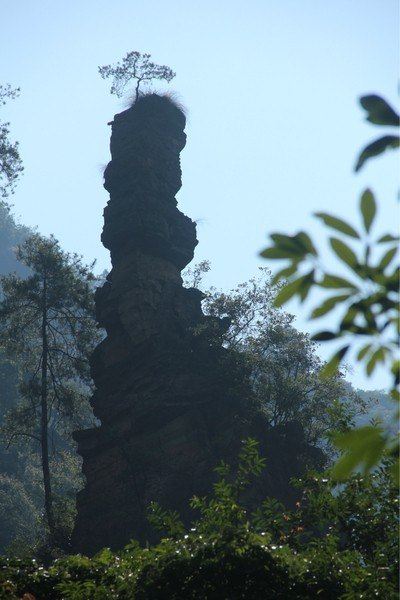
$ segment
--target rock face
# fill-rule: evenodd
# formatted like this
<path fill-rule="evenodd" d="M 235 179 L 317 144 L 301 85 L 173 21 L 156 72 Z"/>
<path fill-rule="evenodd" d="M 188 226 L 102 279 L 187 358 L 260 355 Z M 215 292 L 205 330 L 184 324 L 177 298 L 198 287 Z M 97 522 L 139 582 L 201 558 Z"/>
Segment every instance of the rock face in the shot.
<path fill-rule="evenodd" d="M 105 171 L 105 187 L 111 195 L 104 213 L 103 244 L 111 251 L 112 269 L 104 286 L 96 291 L 97 319 L 108 334 L 92 356 L 91 365 L 95 388 L 92 404 L 94 412 L 101 422 L 100 427 L 75 433 L 87 485 L 77 496 L 78 515 L 73 540 L 74 550 L 90 554 L 105 546 L 120 548 L 131 539 L 150 540 L 155 536 L 146 519 L 147 507 L 153 499 L 165 507 L 177 510 L 188 519 L 188 501 L 191 495 L 209 492 L 213 477 L 213 468 L 222 457 L 228 460 L 236 455 L 243 434 L 265 438 L 266 427 L 261 418 L 249 417 L 249 385 L 237 357 L 220 346 L 218 333 L 223 331 L 223 323 L 202 314 L 200 291 L 183 287 L 180 272 L 191 260 L 197 243 L 194 223 L 177 209 L 176 194 L 181 186 L 180 152 L 185 146 L 185 117 L 170 99 L 153 94 L 142 98 L 131 108 L 115 116 L 112 126 L 111 160 Z M 281 497 L 288 493 L 287 472 L 296 473 L 294 466 L 299 457 L 286 453 L 286 468 L 282 457 L 290 439 L 275 433 L 274 452 L 260 490 Z M 215 335 L 209 336 L 210 326 Z"/>
<path fill-rule="evenodd" d="M 81 551 L 90 553 L 104 546 L 120 547 L 134 537 L 142 540 L 152 536 L 146 518 L 146 510 L 152 499 L 186 512 L 188 498 L 209 488 L 211 469 L 230 446 L 233 424 L 240 412 L 238 393 L 241 375 L 229 353 L 209 341 L 201 332 L 207 321 L 201 310 L 202 293 L 197 290 L 183 288 L 180 272 L 191 260 L 197 243 L 194 223 L 177 209 L 175 195 L 181 187 L 180 153 L 186 142 L 184 114 L 168 98 L 152 95 L 141 98 L 131 109 L 115 116 L 112 125 L 111 148 L 112 159 L 105 171 L 105 186 L 111 196 L 104 213 L 103 244 L 110 250 L 113 268 L 104 285 L 96 293 L 97 319 L 108 334 L 92 356 L 91 367 L 96 389 L 92 402 L 94 412 L 101 422 L 100 428 L 75 433 L 87 486 L 78 496 L 78 515 L 74 536 L 74 546 Z"/>

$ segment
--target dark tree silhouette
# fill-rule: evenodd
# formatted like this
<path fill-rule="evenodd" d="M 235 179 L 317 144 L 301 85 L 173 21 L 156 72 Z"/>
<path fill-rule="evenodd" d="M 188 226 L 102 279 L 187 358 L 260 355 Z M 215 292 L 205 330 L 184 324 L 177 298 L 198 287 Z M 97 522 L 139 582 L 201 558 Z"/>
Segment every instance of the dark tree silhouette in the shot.
<path fill-rule="evenodd" d="M 110 92 L 120 97 L 122 96 L 126 87 L 132 80 L 136 80 L 135 95 L 135 101 L 139 96 L 140 87 L 143 82 L 150 82 L 154 79 L 163 80 L 170 82 L 176 75 L 168 66 L 162 65 L 158 65 L 150 61 L 151 55 L 146 53 L 142 54 L 137 51 L 130 51 L 120 62 L 115 65 L 108 65 L 99 67 L 99 73 L 103 79 L 113 78 L 113 81 Z"/>
<path fill-rule="evenodd" d="M 0 121 L 0 196 L 4 198 L 13 193 L 16 181 L 23 170 L 22 163 L 19 152 L 18 142 L 11 142 L 9 138 L 9 122 Z M 18 88 L 13 89 L 9 84 L 5 85 L 0 85 L 0 106 L 4 106 L 9 99 L 14 99 L 19 95 L 20 89 Z"/>
<path fill-rule="evenodd" d="M 18 247 L 17 258 L 30 269 L 31 275 L 24 279 L 15 274 L 0 277 L 4 297 L 0 305 L 0 346 L 11 359 L 15 358 L 24 362 L 25 372 L 20 388 L 21 402 L 7 413 L 2 432 L 9 444 L 21 438 L 40 445 L 46 517 L 51 536 L 55 531 L 50 465 L 49 432 L 61 418 L 63 428 L 68 421 L 73 423 L 81 411 L 87 395 L 84 385 L 90 383 L 88 356 L 97 342 L 92 286 L 94 278 L 89 268 L 82 264 L 80 257 L 62 251 L 57 240 L 53 237 L 47 238 L 34 234 Z"/>

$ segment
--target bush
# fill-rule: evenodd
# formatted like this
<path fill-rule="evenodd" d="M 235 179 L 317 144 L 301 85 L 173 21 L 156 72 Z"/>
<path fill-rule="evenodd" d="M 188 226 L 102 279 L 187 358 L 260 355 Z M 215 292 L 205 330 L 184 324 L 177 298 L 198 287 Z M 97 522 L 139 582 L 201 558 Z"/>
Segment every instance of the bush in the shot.
<path fill-rule="evenodd" d="M 193 498 L 190 505 L 199 511 L 201 517 L 186 531 L 177 514 L 165 510 L 154 503 L 150 508 L 150 520 L 154 526 L 165 530 L 166 536 L 156 545 L 144 548 L 134 541 L 120 552 L 114 553 L 105 549 L 92 558 L 77 555 L 58 559 L 46 567 L 33 560 L 2 559 L 0 577 L 0 598 L 15 600 L 22 597 L 39 600 L 103 600 L 110 599 L 161 600 L 196 599 L 200 600 L 273 599 L 341 598 L 345 600 L 356 598 L 397 598 L 397 496 L 389 474 L 390 464 L 366 478 L 354 478 L 338 489 L 330 478 L 313 475 L 297 484 L 303 486 L 303 498 L 294 511 L 287 511 L 272 499 L 267 499 L 255 513 L 249 514 L 241 502 L 242 492 L 265 466 L 254 440 L 247 440 L 242 448 L 237 474 L 233 476 L 228 465 L 222 464 L 216 469 L 220 476 L 211 498 Z"/>

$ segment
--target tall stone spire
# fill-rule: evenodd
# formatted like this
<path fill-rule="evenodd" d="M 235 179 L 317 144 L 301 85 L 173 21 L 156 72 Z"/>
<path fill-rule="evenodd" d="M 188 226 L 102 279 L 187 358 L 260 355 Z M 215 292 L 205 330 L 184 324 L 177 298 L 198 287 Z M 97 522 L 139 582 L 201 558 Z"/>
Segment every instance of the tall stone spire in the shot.
<path fill-rule="evenodd" d="M 219 320 L 204 316 L 201 309 L 202 292 L 183 287 L 180 273 L 193 257 L 196 240 L 195 224 L 178 210 L 175 196 L 181 186 L 180 153 L 186 142 L 184 114 L 170 99 L 154 94 L 140 98 L 133 107 L 115 116 L 112 126 L 111 160 L 105 171 L 105 187 L 111 195 L 104 213 L 103 243 L 111 252 L 112 269 L 104 285 L 96 293 L 97 320 L 108 333 L 92 355 L 91 366 L 95 389 L 91 405 L 101 424 L 98 428 L 75 433 L 87 486 L 78 494 L 77 505 L 78 513 L 74 536 L 74 547 L 79 551 L 91 553 L 104 546 L 120 547 L 133 538 L 144 540 L 152 537 L 145 510 L 153 499 L 186 515 L 190 496 L 209 491 L 214 466 L 236 443 L 233 431 L 238 421 L 246 391 L 243 372 L 236 363 L 237 359 L 218 342 L 223 326 Z"/>
<path fill-rule="evenodd" d="M 175 196 L 181 186 L 180 152 L 185 146 L 185 115 L 169 98 L 152 94 L 141 98 L 129 109 L 115 116 L 112 126 L 111 160 L 105 171 L 105 187 L 111 195 L 104 213 L 103 243 L 111 252 L 112 269 L 105 283 L 96 293 L 97 320 L 107 335 L 92 355 L 91 366 L 95 387 L 92 403 L 94 413 L 101 423 L 99 427 L 75 433 L 87 485 L 77 496 L 77 518 L 73 538 L 74 549 L 90 555 L 103 547 L 120 548 L 133 538 L 143 542 L 155 538 L 147 519 L 147 509 L 152 501 L 179 512 L 185 522 L 190 518 L 189 500 L 194 494 L 203 495 L 210 491 L 214 477 L 213 469 L 221 459 L 234 463 L 242 438 L 251 436 L 260 440 L 262 453 L 267 456 L 267 467 L 247 498 L 253 506 L 268 495 L 290 503 L 294 497 L 288 480 L 304 471 L 304 457 L 321 459 L 321 451 L 306 445 L 300 424 L 290 422 L 282 428 L 270 427 L 263 412 L 252 407 L 249 379 L 240 354 L 224 349 L 221 341 L 226 322 L 204 315 L 201 308 L 202 292 L 182 287 L 181 271 L 191 260 L 197 243 L 194 223 L 178 210 Z"/>

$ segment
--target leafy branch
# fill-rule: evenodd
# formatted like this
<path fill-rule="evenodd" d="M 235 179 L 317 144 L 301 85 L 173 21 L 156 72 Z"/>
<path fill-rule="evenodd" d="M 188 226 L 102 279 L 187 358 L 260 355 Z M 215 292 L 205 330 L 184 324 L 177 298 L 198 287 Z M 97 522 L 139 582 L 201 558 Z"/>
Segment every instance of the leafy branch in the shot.
<path fill-rule="evenodd" d="M 382 98 L 376 95 L 366 95 L 360 98 L 360 104 L 366 110 L 367 114 L 366 120 L 375 125 L 393 127 L 399 127 L 399 116 L 393 108 Z M 399 147 L 400 139 L 398 135 L 386 134 L 366 146 L 359 155 L 355 168 L 356 173 L 362 168 L 366 161 L 373 157 L 377 156 L 389 149 L 395 149 Z"/>
<path fill-rule="evenodd" d="M 271 245 L 261 252 L 262 257 L 272 260 L 286 260 L 286 265 L 274 276 L 274 282 L 284 282 L 275 300 L 276 306 L 281 306 L 296 296 L 302 303 L 308 298 L 312 290 L 318 289 L 324 293 L 323 301 L 312 309 L 310 319 L 316 319 L 326 316 L 336 309 L 342 309 L 341 315 L 336 322 L 336 326 L 328 330 L 322 330 L 313 336 L 314 341 L 325 342 L 342 339 L 344 343 L 334 353 L 323 369 L 323 374 L 328 377 L 338 371 L 348 353 L 357 346 L 356 360 L 364 365 L 367 376 L 371 376 L 378 365 L 387 365 L 392 378 L 391 395 L 398 403 L 400 396 L 397 387 L 399 383 L 399 339 L 400 335 L 399 292 L 398 236 L 390 233 L 371 238 L 377 212 L 377 205 L 373 192 L 367 188 L 360 197 L 361 230 L 339 217 L 321 211 L 314 215 L 329 229 L 336 233 L 328 238 L 331 253 L 342 263 L 345 272 L 333 273 L 327 269 L 313 241 L 306 232 L 301 231 L 292 236 L 280 233 L 271 234 Z M 366 472 L 378 464 L 386 452 L 396 457 L 398 453 L 398 445 L 389 430 L 375 424 L 335 435 L 334 440 L 337 447 L 344 453 L 334 467 L 333 475 L 339 479 L 346 479 L 356 468 Z M 361 105 L 367 112 L 367 121 L 377 125 L 399 127 L 399 117 L 386 101 L 374 94 L 360 98 Z M 381 153 L 388 148 L 399 147 L 399 137 L 386 135 L 366 146 L 360 154 L 355 168 L 358 172 L 368 159 Z M 398 477 L 398 461 L 394 469 Z M 359 246 L 357 251 L 353 246 L 354 242 Z"/>

